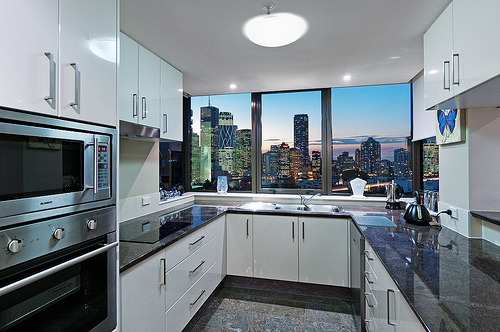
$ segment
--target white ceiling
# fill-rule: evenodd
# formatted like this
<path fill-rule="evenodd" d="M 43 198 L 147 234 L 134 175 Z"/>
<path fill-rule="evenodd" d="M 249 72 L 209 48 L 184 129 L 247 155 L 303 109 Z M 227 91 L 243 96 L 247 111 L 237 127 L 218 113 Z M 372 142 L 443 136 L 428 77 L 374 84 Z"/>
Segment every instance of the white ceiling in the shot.
<path fill-rule="evenodd" d="M 265 0 L 120 0 L 121 30 L 177 68 L 184 73 L 184 90 L 191 95 L 200 95 L 285 90 L 407 82 L 423 68 L 423 34 L 451 0 L 272 0 L 277 5 L 273 12 L 292 12 L 302 16 L 309 22 L 309 30 L 303 38 L 292 44 L 278 48 L 266 48 L 253 44 L 242 35 L 242 26 L 249 18 L 265 13 L 260 7 Z M 346 84 L 342 77 L 349 73 L 353 79 Z M 228 87 L 231 83 L 238 85 L 234 91 Z"/>

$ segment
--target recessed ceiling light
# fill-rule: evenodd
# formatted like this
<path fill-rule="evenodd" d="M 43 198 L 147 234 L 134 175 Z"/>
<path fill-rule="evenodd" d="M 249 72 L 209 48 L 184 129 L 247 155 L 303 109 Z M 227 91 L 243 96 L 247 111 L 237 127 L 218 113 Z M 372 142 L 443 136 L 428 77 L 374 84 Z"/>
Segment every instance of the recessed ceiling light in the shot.
<path fill-rule="evenodd" d="M 235 90 L 237 86 L 236 85 L 236 84 L 233 83 L 229 85 L 230 89 L 234 90 L 234 88 Z"/>
<path fill-rule="evenodd" d="M 430 70 L 428 73 L 431 75 L 437 74 L 438 72 L 438 70 Z"/>
<path fill-rule="evenodd" d="M 262 6 L 267 12 L 266 14 L 254 17 L 247 21 L 243 27 L 243 33 L 248 39 L 258 45 L 266 47 L 278 47 L 287 45 L 293 43 L 304 35 L 308 29 L 308 25 L 304 18 L 298 15 L 291 13 L 271 13 L 270 10 L 274 8 L 274 3 L 266 3 Z"/>
<path fill-rule="evenodd" d="M 399 59 L 402 57 L 400 56 L 393 56 L 389 57 L 390 60 L 394 60 Z"/>
<path fill-rule="evenodd" d="M 352 75 L 344 75 L 343 78 L 343 80 L 347 82 L 348 81 L 350 81 L 352 77 L 350 76 Z"/>

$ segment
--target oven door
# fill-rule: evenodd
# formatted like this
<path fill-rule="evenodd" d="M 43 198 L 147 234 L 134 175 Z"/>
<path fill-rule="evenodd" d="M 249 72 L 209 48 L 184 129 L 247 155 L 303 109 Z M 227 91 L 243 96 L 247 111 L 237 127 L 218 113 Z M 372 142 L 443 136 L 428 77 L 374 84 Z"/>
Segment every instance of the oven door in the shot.
<path fill-rule="evenodd" d="M 2 171 L 0 177 L 0 218 L 90 202 L 111 197 L 110 182 L 111 171 L 110 136 L 103 135 L 10 123 L 0 123 L 0 163 Z"/>
<path fill-rule="evenodd" d="M 112 331 L 116 326 L 116 244 L 116 233 L 111 233 L 96 240 L 69 248 L 36 260 L 30 261 L 8 269 L 0 271 L 0 331 Z"/>

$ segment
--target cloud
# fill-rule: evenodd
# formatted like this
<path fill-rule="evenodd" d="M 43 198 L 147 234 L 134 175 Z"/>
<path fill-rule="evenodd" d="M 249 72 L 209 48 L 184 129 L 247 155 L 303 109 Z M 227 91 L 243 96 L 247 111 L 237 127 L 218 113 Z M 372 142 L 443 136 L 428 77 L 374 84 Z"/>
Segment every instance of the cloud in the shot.
<path fill-rule="evenodd" d="M 271 142 L 280 142 L 283 140 L 279 138 L 267 138 L 269 139 L 265 139 L 262 141 Z"/>

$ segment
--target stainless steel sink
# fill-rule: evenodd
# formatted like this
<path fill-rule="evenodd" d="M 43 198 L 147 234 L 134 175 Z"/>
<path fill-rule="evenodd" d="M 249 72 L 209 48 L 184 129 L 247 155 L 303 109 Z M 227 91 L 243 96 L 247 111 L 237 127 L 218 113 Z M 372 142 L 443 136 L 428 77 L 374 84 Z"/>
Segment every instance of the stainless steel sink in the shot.
<path fill-rule="evenodd" d="M 310 213 L 334 213 L 343 212 L 342 207 L 333 205 L 323 205 L 313 204 L 309 205 L 291 204 L 280 204 L 260 202 L 251 202 L 242 204 L 237 207 L 239 209 L 255 211 L 274 211 L 278 212 L 281 211 L 285 212 Z"/>
<path fill-rule="evenodd" d="M 267 211 L 270 210 L 274 210 L 277 208 L 277 204 L 273 203 L 257 202 L 251 202 L 249 203 L 245 203 L 238 206 L 237 208 L 246 210 L 250 210 L 254 211 L 263 210 Z"/>

